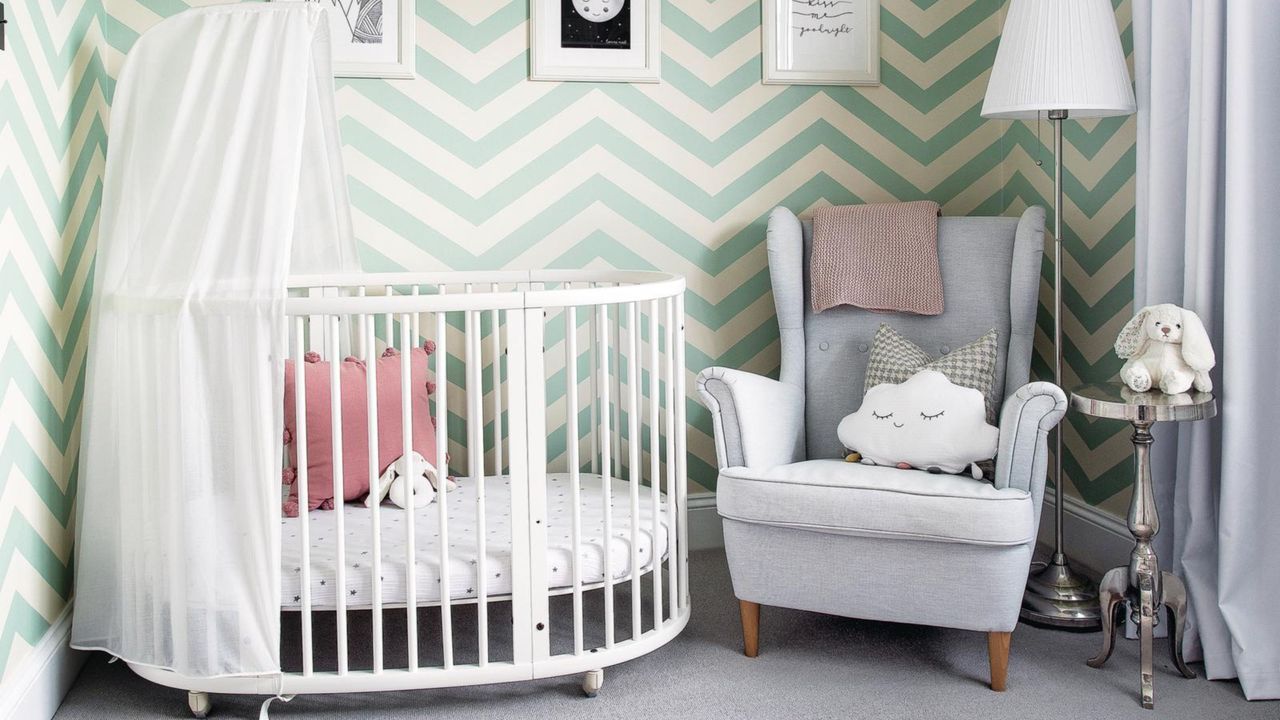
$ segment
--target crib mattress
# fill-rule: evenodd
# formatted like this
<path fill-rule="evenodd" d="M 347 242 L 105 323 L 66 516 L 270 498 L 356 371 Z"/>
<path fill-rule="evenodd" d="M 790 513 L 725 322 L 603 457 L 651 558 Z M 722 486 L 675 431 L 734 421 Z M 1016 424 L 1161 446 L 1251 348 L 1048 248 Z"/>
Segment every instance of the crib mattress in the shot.
<path fill-rule="evenodd" d="M 482 582 L 490 599 L 511 594 L 512 555 L 510 481 L 506 475 L 485 477 L 485 578 L 479 578 L 477 480 L 460 477 L 457 490 L 447 492 L 450 596 L 455 602 L 476 598 Z M 351 609 L 372 607 L 374 557 L 372 549 L 373 510 L 358 503 L 343 506 L 345 545 L 345 582 L 341 588 L 337 582 L 336 511 L 309 512 L 311 608 L 334 609 L 340 591 Z M 572 508 L 571 483 L 568 474 L 549 474 L 547 482 L 547 543 L 546 566 L 548 585 L 553 591 L 571 589 L 573 581 Z M 580 579 L 584 585 L 605 581 L 604 490 L 600 475 L 580 474 L 581 502 Z M 387 606 L 406 604 L 407 562 L 406 510 L 387 504 L 380 506 L 382 601 Z M 439 604 L 441 596 L 439 509 L 435 502 L 414 511 L 417 605 Z M 607 547 L 615 582 L 631 578 L 630 484 L 615 478 L 611 481 L 612 531 Z M 285 610 L 301 610 L 303 552 L 300 540 L 302 518 L 283 518 L 281 604 Z M 655 539 L 650 488 L 640 486 L 639 523 L 637 538 L 641 574 L 651 570 L 655 551 L 661 562 L 667 551 L 668 521 L 665 494 L 661 498 Z"/>

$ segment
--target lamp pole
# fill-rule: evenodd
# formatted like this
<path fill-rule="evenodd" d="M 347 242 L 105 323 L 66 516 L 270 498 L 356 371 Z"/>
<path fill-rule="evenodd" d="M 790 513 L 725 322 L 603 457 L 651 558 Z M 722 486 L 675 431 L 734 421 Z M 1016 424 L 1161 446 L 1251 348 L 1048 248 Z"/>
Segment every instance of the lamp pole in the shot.
<path fill-rule="evenodd" d="M 1062 470 L 1063 427 L 1061 423 L 1054 429 L 1055 445 L 1055 528 L 1053 553 L 1048 563 L 1029 577 L 1021 612 L 1022 619 L 1032 624 L 1084 631 L 1098 630 L 1101 626 L 1098 594 L 1094 584 L 1071 568 L 1064 552 L 1064 482 Z M 1062 222 L 1063 204 L 1062 171 L 1063 141 L 1063 123 L 1068 117 L 1068 110 L 1049 110 L 1048 117 L 1054 124 L 1054 379 L 1061 388 L 1063 384 L 1062 360 L 1063 356 L 1062 327 L 1063 245 Z"/>
<path fill-rule="evenodd" d="M 1055 161 L 1054 180 L 1054 263 L 1055 274 L 1054 295 L 1054 381 L 1059 387 L 1063 387 L 1062 361 L 1063 357 L 1062 322 L 1063 305 L 1062 294 L 1063 275 L 1062 266 L 1063 251 L 1062 218 L 1063 200 L 1062 177 L 1063 123 L 1069 113 L 1065 111 L 1050 111 L 1048 115 L 1055 127 L 1054 152 Z M 1064 552 L 1063 525 L 1064 520 L 1062 470 L 1062 426 L 1060 422 L 1054 429 L 1055 441 L 1055 545 L 1051 564 L 1066 566 L 1067 562 Z"/>

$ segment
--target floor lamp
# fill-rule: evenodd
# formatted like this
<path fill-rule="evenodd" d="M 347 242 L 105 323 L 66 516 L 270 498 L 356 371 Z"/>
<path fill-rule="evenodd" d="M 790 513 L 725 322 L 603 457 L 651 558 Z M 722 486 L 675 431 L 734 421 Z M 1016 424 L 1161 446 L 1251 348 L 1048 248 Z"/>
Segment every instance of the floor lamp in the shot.
<path fill-rule="evenodd" d="M 1062 386 L 1062 229 L 1063 193 L 1062 189 L 1063 121 L 1074 118 L 1126 115 L 1135 112 L 1134 94 L 1111 3 L 1107 0 L 1011 0 L 982 109 L 983 117 L 1010 119 L 1039 119 L 1044 112 L 1054 125 L 1054 380 Z M 1064 484 L 1062 474 L 1062 424 L 1054 432 L 1055 535 L 1053 555 L 1045 566 L 1031 574 L 1024 597 L 1021 618 L 1033 624 L 1079 630 L 1100 628 L 1097 590 L 1093 583 L 1070 567 L 1063 544 Z"/>

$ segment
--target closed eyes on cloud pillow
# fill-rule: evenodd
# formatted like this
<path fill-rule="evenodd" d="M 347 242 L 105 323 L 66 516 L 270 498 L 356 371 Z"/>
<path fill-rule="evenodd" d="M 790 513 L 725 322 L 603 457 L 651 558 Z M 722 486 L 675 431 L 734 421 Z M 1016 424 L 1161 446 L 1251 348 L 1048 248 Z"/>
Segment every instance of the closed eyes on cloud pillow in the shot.
<path fill-rule="evenodd" d="M 842 420 L 836 432 L 844 446 L 860 453 L 865 463 L 958 473 L 968 469 L 977 479 L 982 476 L 975 463 L 994 457 L 998 446 L 998 429 L 987 423 L 983 392 L 953 384 L 942 373 L 932 370 L 922 370 L 900 384 L 880 384 L 868 390 L 859 409 Z"/>

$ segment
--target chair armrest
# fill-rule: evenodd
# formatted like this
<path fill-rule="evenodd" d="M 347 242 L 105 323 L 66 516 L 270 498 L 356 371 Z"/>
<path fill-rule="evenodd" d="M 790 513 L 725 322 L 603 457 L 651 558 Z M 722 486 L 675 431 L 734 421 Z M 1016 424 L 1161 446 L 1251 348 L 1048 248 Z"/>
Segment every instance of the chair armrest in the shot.
<path fill-rule="evenodd" d="M 1068 400 L 1061 388 L 1049 382 L 1032 382 L 1021 387 L 1005 401 L 1001 415 L 999 446 L 994 484 L 997 489 L 1018 488 L 1031 493 L 1035 507 L 1037 527 L 1047 470 L 1048 450 L 1046 439 L 1048 432 L 1058 424 L 1065 414 Z"/>
<path fill-rule="evenodd" d="M 719 367 L 710 367 L 697 375 L 697 388 L 703 403 L 712 414 L 718 465 L 722 468 L 735 466 L 770 467 L 800 461 L 804 456 L 804 395 L 800 387 L 746 372 Z"/>

